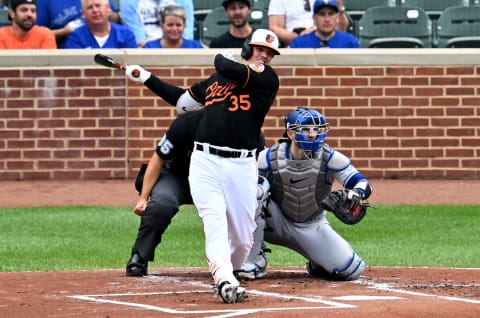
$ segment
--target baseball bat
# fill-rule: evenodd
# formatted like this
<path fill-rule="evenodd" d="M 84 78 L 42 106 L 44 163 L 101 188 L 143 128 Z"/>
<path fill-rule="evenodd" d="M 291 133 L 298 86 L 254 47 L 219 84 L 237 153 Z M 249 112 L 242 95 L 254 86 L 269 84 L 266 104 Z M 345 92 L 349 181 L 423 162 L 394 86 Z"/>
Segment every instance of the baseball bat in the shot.
<path fill-rule="evenodd" d="M 94 62 L 98 64 L 106 67 L 119 69 L 121 70 L 125 70 L 125 67 L 120 63 L 113 59 L 113 58 L 103 54 L 97 53 L 94 57 Z M 134 70 L 133 69 L 132 74 L 134 77 L 138 77 L 140 75 L 140 71 L 138 70 Z"/>

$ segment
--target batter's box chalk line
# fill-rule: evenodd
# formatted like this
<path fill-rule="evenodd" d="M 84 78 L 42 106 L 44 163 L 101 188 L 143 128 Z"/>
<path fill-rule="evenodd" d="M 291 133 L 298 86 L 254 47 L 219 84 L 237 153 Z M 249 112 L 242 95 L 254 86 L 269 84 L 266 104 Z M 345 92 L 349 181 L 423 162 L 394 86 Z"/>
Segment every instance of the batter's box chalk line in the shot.
<path fill-rule="evenodd" d="M 168 296 L 184 294 L 213 294 L 213 286 L 202 281 L 187 280 L 173 276 L 147 276 L 146 279 L 151 282 L 168 282 L 180 286 L 184 285 L 193 286 L 196 290 L 181 290 L 165 292 L 135 293 L 106 294 L 90 295 L 73 295 L 68 297 L 79 300 L 98 303 L 110 304 L 135 308 L 152 311 L 167 313 L 184 317 L 190 315 L 205 315 L 205 318 L 235 317 L 246 316 L 263 312 L 285 312 L 301 310 L 319 310 L 356 308 L 356 305 L 351 304 L 352 301 L 398 300 L 404 298 L 398 295 L 406 295 L 416 297 L 428 297 L 451 301 L 480 304 L 480 300 L 475 300 L 457 297 L 443 296 L 412 291 L 399 288 L 394 284 L 390 284 L 375 282 L 374 280 L 361 278 L 357 280 L 348 283 L 366 286 L 368 288 L 383 291 L 391 295 L 378 295 L 374 296 L 364 295 L 346 295 L 327 298 L 322 296 L 307 296 L 268 292 L 255 289 L 248 289 L 248 294 L 268 298 L 284 299 L 291 301 L 296 301 L 313 304 L 312 306 L 282 307 L 260 307 L 242 309 L 182 310 L 177 308 L 156 306 L 148 304 L 135 302 L 118 300 L 119 297 L 146 296 Z M 287 270 L 286 272 L 299 272 L 297 271 Z"/>
<path fill-rule="evenodd" d="M 347 295 L 330 298 L 331 300 L 321 296 L 303 296 L 279 293 L 275 293 L 252 289 L 248 289 L 248 294 L 268 298 L 273 298 L 310 303 L 313 305 L 311 306 L 283 307 L 259 307 L 243 309 L 207 310 L 181 310 L 176 308 L 156 306 L 147 304 L 127 301 L 123 301 L 111 299 L 112 298 L 139 296 L 169 296 L 181 294 L 212 294 L 212 285 L 200 281 L 186 280 L 170 277 L 170 278 L 163 276 L 160 280 L 165 281 L 175 282 L 180 285 L 186 285 L 195 286 L 198 290 L 191 290 L 163 292 L 135 293 L 102 294 L 94 295 L 79 295 L 69 296 L 70 298 L 97 303 L 111 304 L 139 308 L 146 310 L 182 315 L 205 315 L 210 318 L 247 316 L 252 314 L 264 312 L 282 312 L 302 310 L 349 309 L 358 307 L 356 305 L 345 303 L 345 301 L 354 301 L 391 300 L 402 299 L 401 297 L 393 296 L 372 296 L 359 295 L 351 296 Z M 158 278 L 153 279 L 158 281 Z"/>
<path fill-rule="evenodd" d="M 292 300 L 292 299 L 314 303 L 323 304 L 323 306 L 310 306 L 288 307 L 283 308 L 275 307 L 259 307 L 247 309 L 204 310 L 181 310 L 173 308 L 157 306 L 146 304 L 107 299 L 113 297 L 127 297 L 147 295 L 150 296 L 161 296 L 177 294 L 199 294 L 204 293 L 212 294 L 211 285 L 209 290 L 198 290 L 186 291 L 164 292 L 138 293 L 112 294 L 86 295 L 79 295 L 69 296 L 70 298 L 97 303 L 110 304 L 140 308 L 146 310 L 182 315 L 195 315 L 204 314 L 208 317 L 213 318 L 212 314 L 222 314 L 217 317 L 228 317 L 243 316 L 268 311 L 268 312 L 281 311 L 310 310 L 329 309 L 354 308 L 357 306 L 326 300 L 319 297 L 312 298 L 273 293 L 262 292 L 257 290 L 248 290 L 248 294 L 269 297 L 274 297 Z"/>
<path fill-rule="evenodd" d="M 465 303 L 480 304 L 480 300 L 470 299 L 458 297 L 437 295 L 433 294 L 416 292 L 397 288 L 395 284 L 389 283 L 379 283 L 369 280 L 359 279 L 350 283 L 357 284 L 366 285 L 370 288 L 384 291 L 388 292 L 401 294 L 419 297 L 424 297 L 433 298 L 450 301 L 465 302 Z M 467 284 L 465 285 L 461 285 L 461 287 L 468 287 L 472 284 Z"/>

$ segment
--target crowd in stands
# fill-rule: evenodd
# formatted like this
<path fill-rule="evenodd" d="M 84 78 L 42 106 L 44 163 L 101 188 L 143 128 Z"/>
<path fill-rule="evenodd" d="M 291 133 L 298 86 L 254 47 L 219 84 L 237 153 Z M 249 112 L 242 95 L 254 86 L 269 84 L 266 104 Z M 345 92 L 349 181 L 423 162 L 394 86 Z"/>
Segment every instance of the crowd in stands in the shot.
<path fill-rule="evenodd" d="M 369 47 L 368 40 L 360 39 L 360 32 L 365 28 L 359 19 L 352 19 L 349 10 L 345 6 L 349 0 L 218 0 L 218 7 L 223 7 L 226 20 L 224 33 L 217 38 L 207 41 L 202 36 L 202 20 L 196 12 L 195 4 L 202 0 L 11 0 L 0 0 L 0 7 L 5 15 L 5 23 L 0 29 L 0 49 L 133 48 L 239 48 L 258 26 L 252 26 L 250 22 L 254 12 L 262 14 L 264 28 L 268 28 L 277 34 L 283 48 L 352 48 Z M 408 4 L 409 0 L 390 0 L 396 7 Z M 480 17 L 477 29 L 473 28 L 480 46 Z M 462 0 L 465 6 L 475 7 L 475 0 Z M 433 44 L 436 31 L 435 22 L 430 28 Z M 465 44 L 477 48 L 476 39 Z M 395 47 L 399 42 L 392 42 L 383 47 Z"/>

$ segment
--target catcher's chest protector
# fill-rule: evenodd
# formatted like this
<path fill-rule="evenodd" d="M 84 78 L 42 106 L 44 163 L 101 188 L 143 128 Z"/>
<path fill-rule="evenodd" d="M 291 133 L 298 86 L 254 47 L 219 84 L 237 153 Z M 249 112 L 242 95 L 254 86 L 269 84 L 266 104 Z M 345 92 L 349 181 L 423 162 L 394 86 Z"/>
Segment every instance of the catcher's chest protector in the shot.
<path fill-rule="evenodd" d="M 324 211 L 319 204 L 331 191 L 331 187 L 333 183 L 333 175 L 327 172 L 327 163 L 330 153 L 330 148 L 325 144 L 316 154 L 315 158 L 311 160 L 286 160 L 286 154 L 288 150 L 288 143 L 282 143 L 272 146 L 270 153 L 270 165 L 272 169 L 273 182 L 271 186 L 271 192 L 272 198 L 280 207 L 283 213 L 295 222 L 305 222 L 317 216 Z"/>

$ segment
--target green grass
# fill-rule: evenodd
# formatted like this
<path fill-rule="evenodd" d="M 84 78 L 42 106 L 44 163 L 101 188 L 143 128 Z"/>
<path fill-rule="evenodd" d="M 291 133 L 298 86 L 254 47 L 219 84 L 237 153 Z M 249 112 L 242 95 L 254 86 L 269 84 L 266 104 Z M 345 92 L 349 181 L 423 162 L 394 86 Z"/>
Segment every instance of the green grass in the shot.
<path fill-rule="evenodd" d="M 140 220 L 132 211 L 132 207 L 96 207 L 74 206 L 69 207 L 15 208 L 0 208 L 0 215 L 0 271 L 25 271 L 112 268 L 123 269 L 130 254 L 130 249 L 134 242 Z M 364 220 L 359 224 L 352 226 L 342 224 L 330 214 L 329 219 L 332 225 L 342 236 L 346 238 L 369 265 L 378 266 L 480 267 L 480 253 L 478 247 L 478 236 L 480 232 L 479 206 L 443 206 L 383 205 L 369 210 Z M 164 236 L 163 241 L 157 249 L 155 262 L 150 267 L 188 267 L 195 266 L 206 267 L 203 232 L 200 220 L 193 207 L 185 205 L 174 219 Z M 269 256 L 269 263 L 273 266 L 305 265 L 305 260 L 301 256 L 285 248 L 269 244 L 272 252 Z"/>

